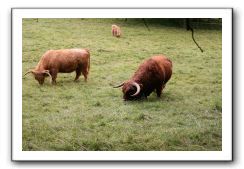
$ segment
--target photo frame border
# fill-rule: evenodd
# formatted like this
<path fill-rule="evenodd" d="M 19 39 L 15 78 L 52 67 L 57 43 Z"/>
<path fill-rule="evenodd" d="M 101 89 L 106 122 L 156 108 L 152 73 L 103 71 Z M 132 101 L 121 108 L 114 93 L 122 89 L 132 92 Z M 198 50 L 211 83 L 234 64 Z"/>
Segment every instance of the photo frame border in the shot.
<path fill-rule="evenodd" d="M 234 144 L 233 146 L 234 141 L 233 130 L 233 121 L 234 117 L 233 112 L 233 98 L 234 100 L 233 93 L 233 82 L 234 78 L 233 73 L 234 69 L 233 62 L 233 8 L 119 8 L 115 8 L 111 7 L 113 8 L 11 8 L 11 160 L 14 161 L 68 161 L 72 161 L 93 162 L 145 162 L 183 162 L 181 161 L 187 162 L 185 161 L 192 162 L 200 162 L 204 161 L 209 162 L 215 161 L 216 162 L 233 161 L 233 152 Z M 173 160 L 144 160 L 146 159 L 140 160 L 122 160 L 124 159 L 118 160 L 93 160 L 95 159 L 87 160 L 72 160 L 58 159 L 50 160 L 36 159 L 38 160 L 32 159 L 20 159 L 13 155 L 16 153 L 16 149 L 12 147 L 14 147 L 14 140 L 13 142 L 14 134 L 14 126 L 13 119 L 14 115 L 13 108 L 14 103 L 13 98 L 14 100 L 14 94 L 13 90 L 14 86 L 13 82 L 14 80 L 14 72 L 13 67 L 14 63 L 14 54 L 13 49 L 14 51 L 13 43 L 14 39 L 13 34 L 14 29 L 13 28 L 14 23 L 13 22 L 13 11 L 19 9 L 23 10 L 34 9 L 34 10 L 45 9 L 53 10 L 60 9 L 68 10 L 77 9 L 81 10 L 88 9 L 98 10 L 100 9 L 104 10 L 117 9 L 129 9 L 133 10 L 142 9 L 148 10 L 146 9 L 157 9 L 162 10 L 167 9 L 185 9 L 183 10 L 199 9 L 208 10 L 208 9 L 212 10 L 219 9 L 223 10 L 228 9 L 226 10 L 231 10 L 231 81 L 232 79 L 231 86 L 231 118 L 232 116 L 231 123 L 231 153 L 230 158 L 222 160 Z M 223 98 L 223 81 L 222 83 L 222 100 Z M 52 151 L 45 151 L 44 154 L 51 152 Z M 222 134 L 223 132 L 223 123 L 222 124 Z M 223 77 L 223 69 L 222 71 L 222 79 Z M 223 62 L 222 64 L 222 70 L 223 68 Z M 187 151 L 183 151 L 184 154 Z M 25 156 L 25 153 L 21 154 Z M 223 60 L 223 55 L 222 57 L 222 62 Z M 223 48 L 223 44 L 222 42 L 222 46 Z M 222 47 L 222 51 L 223 53 L 223 49 Z M 60 152 L 62 151 L 58 151 L 56 152 Z M 223 33 L 222 36 L 223 38 Z M 222 142 L 223 144 L 223 139 Z M 169 152 L 171 151 L 166 151 Z M 208 152 L 210 151 L 205 151 Z M 222 120 L 223 121 L 223 117 Z"/>

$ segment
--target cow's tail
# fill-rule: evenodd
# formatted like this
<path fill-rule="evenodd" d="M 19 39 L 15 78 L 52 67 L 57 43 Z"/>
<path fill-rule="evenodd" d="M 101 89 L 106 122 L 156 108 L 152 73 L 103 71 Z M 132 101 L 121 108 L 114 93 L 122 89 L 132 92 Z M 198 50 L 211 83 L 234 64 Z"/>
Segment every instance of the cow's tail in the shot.
<path fill-rule="evenodd" d="M 90 69 L 90 50 L 86 48 L 85 50 L 87 51 L 88 55 L 88 73 Z"/>

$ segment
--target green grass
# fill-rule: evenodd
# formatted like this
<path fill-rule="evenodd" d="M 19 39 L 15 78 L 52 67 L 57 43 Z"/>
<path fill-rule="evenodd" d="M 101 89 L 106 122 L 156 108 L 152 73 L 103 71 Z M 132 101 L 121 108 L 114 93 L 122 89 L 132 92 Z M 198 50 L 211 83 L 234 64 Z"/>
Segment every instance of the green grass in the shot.
<path fill-rule="evenodd" d="M 32 76 L 26 76 L 23 80 L 23 116 L 22 132 L 23 136 L 23 150 L 39 151 L 44 150 L 64 150 L 69 151 L 92 150 L 120 150 L 124 151 L 131 150 L 190 151 L 197 150 L 222 151 L 222 69 L 221 65 L 222 39 L 222 34 L 220 30 L 195 30 L 195 38 L 204 50 L 204 54 L 200 51 L 191 39 L 191 33 L 182 28 L 166 27 L 155 24 L 150 24 L 150 33 L 142 22 L 125 21 L 121 19 L 39 19 L 39 23 L 34 19 L 23 19 L 23 74 L 31 68 L 35 67 L 43 53 L 50 49 L 73 48 L 89 48 L 91 52 L 91 68 L 87 84 L 82 75 L 79 82 L 74 82 L 75 73 L 67 74 L 58 74 L 57 85 L 50 85 L 48 78 L 43 86 L 39 85 Z M 155 54 L 166 54 L 173 62 L 173 74 L 165 89 L 161 98 L 157 98 L 154 92 L 146 100 L 127 102 L 123 102 L 121 89 L 114 89 L 112 86 L 130 78 L 143 60 Z M 115 23 L 122 27 L 123 36 L 118 39 L 111 36 L 111 25 Z"/>

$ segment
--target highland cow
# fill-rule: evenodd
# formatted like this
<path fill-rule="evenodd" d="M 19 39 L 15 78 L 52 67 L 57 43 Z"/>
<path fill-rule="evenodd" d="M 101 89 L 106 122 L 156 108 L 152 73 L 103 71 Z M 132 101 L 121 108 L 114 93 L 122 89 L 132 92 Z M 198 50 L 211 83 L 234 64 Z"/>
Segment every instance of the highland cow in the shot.
<path fill-rule="evenodd" d="M 56 80 L 58 72 L 59 73 L 70 73 L 76 70 L 76 74 L 75 81 L 77 81 L 82 73 L 84 76 L 86 82 L 88 80 L 87 79 L 90 67 L 90 54 L 88 49 L 62 49 L 58 50 L 50 50 L 46 51 L 35 68 L 26 72 L 24 76 L 29 73 L 33 74 L 35 78 L 39 83 L 41 85 L 44 83 L 45 77 L 49 76 L 51 78 L 50 81 L 52 84 L 56 84 Z"/>
<path fill-rule="evenodd" d="M 155 89 L 158 97 L 160 97 L 165 86 L 168 81 L 171 77 L 172 73 L 172 64 L 171 60 L 166 57 L 162 55 L 158 55 L 160 56 L 153 56 L 142 63 L 132 77 L 128 80 L 124 82 L 117 86 L 114 86 L 114 88 L 122 87 L 123 96 L 124 100 L 134 100 L 143 97 L 147 98 Z"/>
<path fill-rule="evenodd" d="M 120 27 L 116 25 L 112 25 L 112 35 L 119 38 L 121 35 L 121 31 Z"/>

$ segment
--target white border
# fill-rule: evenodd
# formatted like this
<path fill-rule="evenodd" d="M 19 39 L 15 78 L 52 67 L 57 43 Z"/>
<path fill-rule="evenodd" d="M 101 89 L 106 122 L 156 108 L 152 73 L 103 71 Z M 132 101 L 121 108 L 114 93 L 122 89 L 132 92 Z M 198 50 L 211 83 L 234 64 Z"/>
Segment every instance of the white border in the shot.
<path fill-rule="evenodd" d="M 102 160 L 109 161 L 182 161 L 228 161 L 232 160 L 232 9 L 12 9 L 12 160 L 19 161 L 36 161 L 40 160 L 45 161 L 96 161 Z M 22 151 L 22 70 L 22 18 L 222 18 L 222 151 Z"/>

